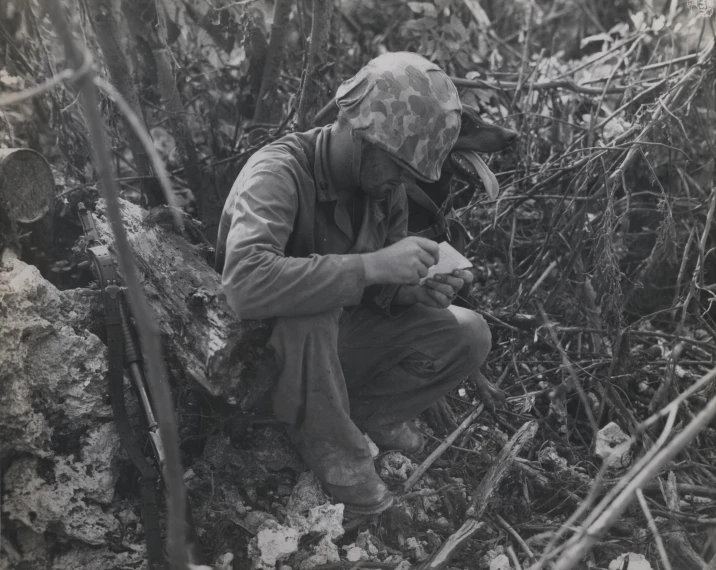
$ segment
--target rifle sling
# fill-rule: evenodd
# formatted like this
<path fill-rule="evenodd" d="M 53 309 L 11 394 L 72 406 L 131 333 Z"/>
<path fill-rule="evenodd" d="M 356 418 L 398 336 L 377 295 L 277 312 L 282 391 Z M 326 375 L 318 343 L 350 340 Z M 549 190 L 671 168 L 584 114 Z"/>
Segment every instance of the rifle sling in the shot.
<path fill-rule="evenodd" d="M 145 457 L 136 438 L 128 416 L 124 399 L 124 359 L 121 303 L 123 302 L 122 294 L 109 250 L 104 245 L 88 248 L 98 270 L 104 305 L 106 330 L 107 334 L 109 390 L 114 419 L 123 448 L 140 473 L 142 506 L 142 517 L 147 547 L 147 556 L 150 570 L 161 570 L 165 568 L 165 558 L 162 544 L 156 486 L 158 479 L 157 471 Z"/>

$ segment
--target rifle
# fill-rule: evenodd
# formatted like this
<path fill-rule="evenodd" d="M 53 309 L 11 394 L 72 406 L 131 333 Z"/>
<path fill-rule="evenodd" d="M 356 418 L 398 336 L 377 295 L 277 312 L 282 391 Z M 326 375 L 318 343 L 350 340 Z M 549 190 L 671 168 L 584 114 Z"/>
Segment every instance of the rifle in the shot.
<path fill-rule="evenodd" d="M 162 542 L 157 501 L 157 483 L 159 479 L 158 470 L 166 478 L 166 468 L 165 455 L 143 366 L 141 354 L 129 315 L 129 310 L 110 250 L 102 242 L 93 217 L 82 203 L 78 203 L 79 216 L 86 238 L 86 251 L 99 284 L 103 300 L 107 335 L 109 388 L 114 419 L 122 445 L 140 474 L 142 502 L 142 518 L 144 526 L 149 570 L 163 570 L 167 564 Z M 128 417 L 124 399 L 123 381 L 125 364 L 128 369 L 145 417 L 158 471 L 152 463 L 147 461 L 136 438 Z M 190 558 L 197 558 L 199 543 L 191 519 L 191 512 L 187 505 L 188 542 Z"/>

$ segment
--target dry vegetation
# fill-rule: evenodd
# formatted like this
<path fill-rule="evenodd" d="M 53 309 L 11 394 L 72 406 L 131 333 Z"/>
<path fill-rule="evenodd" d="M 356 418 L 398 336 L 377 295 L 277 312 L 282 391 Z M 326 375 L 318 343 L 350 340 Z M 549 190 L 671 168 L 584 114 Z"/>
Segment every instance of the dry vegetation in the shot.
<path fill-rule="evenodd" d="M 457 81 L 463 101 L 480 108 L 484 116 L 519 131 L 517 148 L 489 158 L 502 190 L 494 202 L 483 191 L 459 184 L 454 188 L 459 215 L 472 235 L 468 253 L 479 271 L 469 302 L 492 324 L 494 343 L 484 373 L 508 393 L 506 409 L 479 413 L 469 385 L 451 397 L 455 410 L 469 419 L 415 485 L 405 480 L 448 434 L 433 434 L 426 455 L 406 464 L 392 453 L 379 459 L 382 473 L 396 490 L 408 493 L 398 507 L 379 519 L 352 521 L 340 545 L 359 543 L 370 556 L 363 567 L 394 568 L 402 559 L 438 568 L 434 554 L 469 522 L 479 520 L 450 564 L 456 568 L 484 568 L 503 550 L 514 568 L 606 568 L 621 552 L 643 553 L 655 568 L 716 568 L 716 433 L 713 426 L 716 319 L 716 252 L 714 161 L 716 157 L 716 52 L 713 47 L 713 20 L 684 2 L 479 2 L 472 0 L 342 2 L 326 20 L 327 47 L 311 61 L 308 41 L 313 11 L 326 9 L 321 1 L 276 2 L 283 28 L 271 27 L 272 10 L 261 2 L 136 1 L 136 5 L 162 7 L 161 28 L 127 18 L 117 20 L 134 31 L 125 48 L 139 84 L 134 101 L 169 171 L 177 202 L 201 220 L 208 242 L 213 240 L 218 213 L 239 169 L 254 150 L 311 119 L 341 81 L 382 50 L 414 50 L 438 62 Z M 57 243 L 46 272 L 61 289 L 83 286 L 91 277 L 71 246 L 81 232 L 75 218 L 76 202 L 95 203 L 99 197 L 78 91 L 70 80 L 10 106 L 12 96 L 58 75 L 68 64 L 49 20 L 35 1 L 10 0 L 0 15 L 0 87 L 0 147 L 33 147 L 49 158 L 58 184 Z M 256 529 L 247 513 L 268 512 L 284 522 L 288 498 L 298 475 L 288 451 L 276 468 L 252 470 L 259 444 L 272 445 L 271 419 L 213 408 L 187 387 L 180 389 L 179 414 L 182 460 L 207 556 L 214 562 L 231 550 L 234 568 L 248 567 L 246 547 Z M 102 94 L 101 108 L 111 145 L 114 174 L 124 199 L 151 204 L 162 200 L 158 185 L 127 132 L 119 108 Z M 117 82 L 106 47 L 96 40 L 97 8 L 71 0 L 74 36 L 88 43 L 101 77 Z M 606 468 L 595 454 L 597 431 L 613 421 L 629 436 L 633 450 L 627 463 Z M 479 490 L 504 447 L 532 419 L 537 429 L 486 498 Z M 213 464 L 205 449 L 229 436 L 235 445 Z M 300 100 L 307 63 L 313 72 L 309 104 Z M 286 48 L 279 67 L 271 64 L 278 33 Z M 309 552 L 318 539 L 307 536 L 299 550 Z M 263 71 L 273 69 L 272 85 L 262 85 Z M 670 404 L 707 374 L 696 389 Z M 236 477 L 237 462 L 249 465 Z M 119 1 L 97 3 L 117 8 Z"/>

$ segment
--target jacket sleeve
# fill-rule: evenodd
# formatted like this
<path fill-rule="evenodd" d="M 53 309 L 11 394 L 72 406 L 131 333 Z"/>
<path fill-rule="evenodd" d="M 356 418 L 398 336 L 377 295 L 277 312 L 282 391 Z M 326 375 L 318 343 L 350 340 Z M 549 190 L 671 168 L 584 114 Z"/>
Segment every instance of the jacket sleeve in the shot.
<path fill-rule="evenodd" d="M 383 247 L 387 247 L 407 237 L 408 219 L 408 206 L 405 188 L 402 184 L 393 195 L 390 211 L 390 219 L 388 233 Z M 404 306 L 398 307 L 391 304 L 400 285 L 385 285 L 377 284 L 365 288 L 361 303 L 371 306 L 379 312 L 387 316 L 397 316 L 408 309 Z"/>
<path fill-rule="evenodd" d="M 345 306 L 358 304 L 363 294 L 365 278 L 364 264 L 360 255 L 312 255 L 306 258 L 287 257 L 285 253 L 293 228 L 298 208 L 298 192 L 297 183 L 288 167 L 272 164 L 270 169 L 260 164 L 251 166 L 248 173 L 240 175 L 236 182 L 234 202 L 231 206 L 231 222 L 226 245 L 226 257 L 222 277 L 222 284 L 230 307 L 243 319 L 261 319 L 283 316 L 298 316 L 319 313 Z"/>

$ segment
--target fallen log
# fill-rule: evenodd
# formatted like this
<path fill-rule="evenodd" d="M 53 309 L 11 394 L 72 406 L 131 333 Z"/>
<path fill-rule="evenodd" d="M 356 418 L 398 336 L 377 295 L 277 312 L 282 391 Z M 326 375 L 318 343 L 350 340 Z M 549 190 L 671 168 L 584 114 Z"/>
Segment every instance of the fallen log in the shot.
<path fill-rule="evenodd" d="M 277 372 L 273 357 L 266 347 L 270 331 L 267 323 L 258 321 L 243 321 L 237 318 L 227 304 L 220 282 L 220 277 L 206 261 L 202 253 L 203 246 L 194 244 L 175 231 L 168 206 L 162 206 L 148 212 L 133 204 L 122 200 L 122 211 L 130 245 L 140 273 L 143 288 L 161 330 L 169 366 L 174 377 L 186 386 L 199 388 L 207 394 L 245 410 L 251 407 L 269 388 Z M 95 212 L 98 229 L 104 241 L 112 248 L 112 234 L 100 204 Z M 196 227 L 190 218 L 185 218 L 185 234 L 192 234 Z"/>

